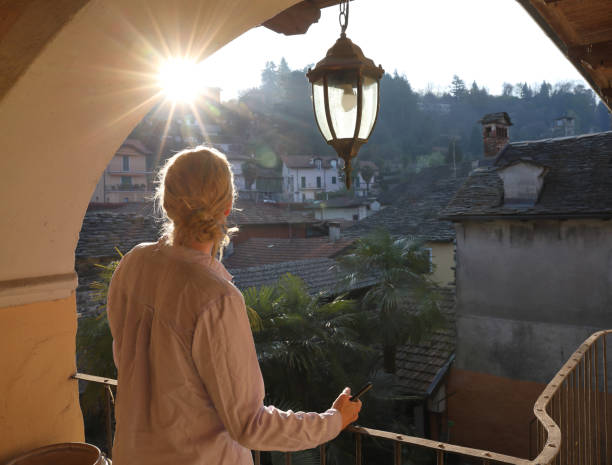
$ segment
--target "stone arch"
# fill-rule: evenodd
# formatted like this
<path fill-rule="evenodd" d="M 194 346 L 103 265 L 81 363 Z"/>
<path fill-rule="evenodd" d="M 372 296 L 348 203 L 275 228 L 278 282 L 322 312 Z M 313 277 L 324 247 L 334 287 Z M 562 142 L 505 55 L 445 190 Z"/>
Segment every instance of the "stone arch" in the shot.
<path fill-rule="evenodd" d="M 68 378 L 75 371 L 74 338 L 76 332 L 74 253 L 87 203 L 104 168 L 127 135 L 154 104 L 156 91 L 153 81 L 157 53 L 172 55 L 187 53 L 202 60 L 228 42 L 294 4 L 299 0 L 84 0 L 27 0 L 0 3 L 0 171 L 1 175 L 0 232 L 3 241 L 0 265 L 0 352 L 12 355 L 1 362 L 0 389 L 4 401 L 0 407 L 0 463 L 24 450 L 52 442 L 84 439 L 76 383 Z"/>

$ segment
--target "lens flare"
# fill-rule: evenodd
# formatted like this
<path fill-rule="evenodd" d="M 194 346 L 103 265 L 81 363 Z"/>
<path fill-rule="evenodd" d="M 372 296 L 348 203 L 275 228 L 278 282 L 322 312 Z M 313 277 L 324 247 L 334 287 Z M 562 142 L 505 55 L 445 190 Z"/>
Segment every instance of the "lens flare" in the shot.
<path fill-rule="evenodd" d="M 204 94 L 206 89 L 204 68 L 202 64 L 185 58 L 171 58 L 166 61 L 160 66 L 158 76 L 158 84 L 168 100 L 179 103 L 191 103 Z"/>

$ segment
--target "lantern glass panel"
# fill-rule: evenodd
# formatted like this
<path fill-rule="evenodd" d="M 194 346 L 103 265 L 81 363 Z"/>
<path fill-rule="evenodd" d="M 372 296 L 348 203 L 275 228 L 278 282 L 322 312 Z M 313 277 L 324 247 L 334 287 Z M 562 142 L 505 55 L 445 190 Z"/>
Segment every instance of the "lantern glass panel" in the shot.
<path fill-rule="evenodd" d="M 379 83 L 376 79 L 366 76 L 363 78 L 362 97 L 362 115 L 360 127 L 358 135 L 358 139 L 368 139 L 373 128 L 377 116 L 378 100 L 378 87 Z"/>
<path fill-rule="evenodd" d="M 332 135 L 327 121 L 325 109 L 324 86 L 323 79 L 321 79 L 313 84 L 313 95 L 315 115 L 318 124 L 322 134 L 327 142 L 332 139 Z"/>
<path fill-rule="evenodd" d="M 332 123 L 337 139 L 354 138 L 357 118 L 358 79 L 354 74 L 342 73 L 335 73 L 328 76 L 328 92 L 329 106 Z"/>

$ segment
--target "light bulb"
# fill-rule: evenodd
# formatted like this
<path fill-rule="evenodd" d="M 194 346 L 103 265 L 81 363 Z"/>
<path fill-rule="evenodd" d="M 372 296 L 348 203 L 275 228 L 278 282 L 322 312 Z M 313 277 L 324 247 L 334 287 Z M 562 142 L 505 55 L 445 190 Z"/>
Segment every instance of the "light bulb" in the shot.
<path fill-rule="evenodd" d="M 341 105 L 345 112 L 353 111 L 357 105 L 357 96 L 353 90 L 352 84 L 344 84 L 340 86 L 343 90 L 343 94 L 341 100 Z"/>

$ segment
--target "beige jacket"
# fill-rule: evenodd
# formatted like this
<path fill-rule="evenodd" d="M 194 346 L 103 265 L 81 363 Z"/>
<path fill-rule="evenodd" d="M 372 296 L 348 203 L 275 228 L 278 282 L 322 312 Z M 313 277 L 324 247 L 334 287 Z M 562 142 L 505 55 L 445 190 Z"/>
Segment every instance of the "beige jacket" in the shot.
<path fill-rule="evenodd" d="M 180 246 L 170 246 L 161 242 L 138 245 L 123 258 L 112 279 L 108 301 L 108 315 L 114 342 L 114 352 L 118 373 L 118 388 L 116 410 L 116 430 L 113 457 L 114 465 L 173 465 L 252 464 L 250 449 L 288 451 L 311 448 L 334 438 L 341 430 L 341 414 L 333 408 L 322 414 L 286 411 L 263 405 L 265 391 L 242 295 L 230 282 L 231 276 L 220 263 L 198 251 Z"/>

